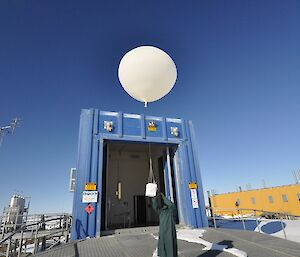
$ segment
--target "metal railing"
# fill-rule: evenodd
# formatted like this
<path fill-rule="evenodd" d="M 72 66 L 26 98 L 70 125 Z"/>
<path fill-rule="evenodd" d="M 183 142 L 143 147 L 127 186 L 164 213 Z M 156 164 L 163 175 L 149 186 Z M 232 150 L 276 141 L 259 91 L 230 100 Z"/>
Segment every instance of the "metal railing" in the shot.
<path fill-rule="evenodd" d="M 71 215 L 63 213 L 64 214 L 48 214 L 28 215 L 26 221 L 19 224 L 7 224 L 7 217 L 2 217 L 0 236 L 0 256 L 13 257 L 17 256 L 20 257 L 22 253 L 26 253 L 28 244 L 33 245 L 33 249 L 32 253 L 35 254 L 40 250 L 42 251 L 51 248 L 56 245 L 61 243 L 63 237 L 63 240 L 68 243 L 72 219 L 71 221 Z"/>
<path fill-rule="evenodd" d="M 211 226 L 215 228 L 220 227 L 221 224 L 218 225 L 218 220 L 224 221 L 231 222 L 237 221 L 241 223 L 243 230 L 247 230 L 247 223 L 254 221 L 258 232 L 262 233 L 260 225 L 261 222 L 270 222 L 270 219 L 276 219 L 281 225 L 281 229 L 283 233 L 284 238 L 287 239 L 287 237 L 284 220 L 292 220 L 299 219 L 299 217 L 294 215 L 289 214 L 284 212 L 275 212 L 263 210 L 256 209 L 238 208 L 228 208 L 206 207 L 207 212 L 210 221 L 212 222 Z"/>

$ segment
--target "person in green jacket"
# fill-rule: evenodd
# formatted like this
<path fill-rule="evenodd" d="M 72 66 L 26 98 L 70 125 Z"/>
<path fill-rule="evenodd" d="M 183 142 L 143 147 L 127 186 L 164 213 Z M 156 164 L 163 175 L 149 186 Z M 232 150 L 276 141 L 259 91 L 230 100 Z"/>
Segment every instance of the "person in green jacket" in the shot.
<path fill-rule="evenodd" d="M 177 238 L 176 233 L 176 229 L 175 225 L 176 217 L 177 212 L 175 204 L 169 200 L 162 194 L 158 192 L 158 196 L 152 198 L 152 206 L 154 210 L 159 216 L 159 229 L 158 252 L 158 257 L 177 257 L 178 255 Z"/>

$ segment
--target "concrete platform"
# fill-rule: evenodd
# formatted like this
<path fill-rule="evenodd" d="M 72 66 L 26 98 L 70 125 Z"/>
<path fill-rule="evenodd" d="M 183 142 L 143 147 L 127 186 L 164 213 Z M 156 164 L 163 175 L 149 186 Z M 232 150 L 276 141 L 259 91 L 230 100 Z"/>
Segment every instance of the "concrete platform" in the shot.
<path fill-rule="evenodd" d="M 58 247 L 47 252 L 41 253 L 35 256 L 44 257 L 94 257 L 98 256 L 105 257 L 152 257 L 157 244 L 157 232 L 153 227 L 150 231 L 140 229 L 120 231 L 116 234 L 99 238 L 75 241 L 63 246 Z M 228 247 L 222 247 L 228 249 L 236 248 L 242 252 L 246 252 L 248 257 L 300 257 L 300 244 L 271 236 L 250 231 L 243 231 L 224 229 L 215 229 L 209 228 L 204 231 L 200 230 L 184 230 L 184 232 L 193 232 L 196 242 L 200 237 L 201 242 L 213 243 L 212 246 L 221 245 L 225 245 Z M 205 247 L 205 243 L 201 243 L 189 242 L 192 240 L 178 240 L 179 257 L 212 257 L 216 256 L 221 257 L 245 256 L 217 250 L 208 250 L 209 247 Z M 181 229 L 179 231 L 180 237 L 183 238 Z M 213 246 L 211 249 L 215 249 Z"/>

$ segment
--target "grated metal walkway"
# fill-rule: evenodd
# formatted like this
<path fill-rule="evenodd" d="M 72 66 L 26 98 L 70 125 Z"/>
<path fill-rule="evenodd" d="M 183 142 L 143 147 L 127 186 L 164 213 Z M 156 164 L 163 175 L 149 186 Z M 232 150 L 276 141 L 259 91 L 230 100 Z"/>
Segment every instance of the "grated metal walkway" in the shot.
<path fill-rule="evenodd" d="M 41 253 L 35 256 L 42 257 L 152 257 L 154 251 L 157 245 L 157 241 L 150 232 L 140 233 L 128 233 L 129 229 L 127 232 L 98 238 L 72 242 L 66 245 L 58 247 L 47 252 Z M 248 257 L 300 257 L 300 244 L 251 231 L 243 231 L 220 229 L 207 229 L 202 238 L 210 242 L 225 245 L 239 249 L 247 252 Z M 204 250 L 204 246 L 200 244 L 186 242 L 188 241 L 178 240 L 179 257 L 234 257 L 229 253 L 212 250 Z"/>

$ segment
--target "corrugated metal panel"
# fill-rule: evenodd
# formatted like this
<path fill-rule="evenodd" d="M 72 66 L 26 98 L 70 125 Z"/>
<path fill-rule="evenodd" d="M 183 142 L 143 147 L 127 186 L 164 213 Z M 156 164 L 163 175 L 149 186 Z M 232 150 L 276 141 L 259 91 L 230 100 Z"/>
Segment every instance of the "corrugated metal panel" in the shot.
<path fill-rule="evenodd" d="M 192 125 L 190 122 L 179 119 L 150 116 L 145 116 L 142 114 L 130 114 L 119 112 L 108 112 L 91 109 L 89 110 L 82 110 L 80 121 L 77 171 L 73 208 L 73 216 L 72 239 L 85 238 L 87 235 L 91 237 L 100 236 L 101 222 L 101 214 L 103 157 L 103 152 L 104 146 L 108 140 L 114 140 L 134 142 L 151 142 L 178 145 L 178 149 L 176 154 L 176 158 L 178 173 L 175 182 L 176 188 L 180 187 L 176 194 L 180 191 L 180 196 L 177 195 L 177 199 L 181 199 L 179 210 L 182 210 L 181 217 L 185 224 L 194 227 L 200 227 L 207 226 L 207 220 L 205 214 L 205 208 L 202 184 L 198 160 L 194 145 L 196 144 L 194 137 Z M 86 182 L 96 182 L 99 192 L 99 197 L 98 202 L 92 204 L 95 209 L 89 216 L 84 209 L 87 206 L 81 202 L 82 193 Z M 193 208 L 191 202 L 191 195 L 187 184 L 192 181 L 197 182 L 199 187 L 198 193 L 199 205 L 198 209 Z M 112 122 L 112 130 L 106 130 L 105 128 L 105 122 Z M 176 127 L 178 131 L 177 136 L 171 133 L 171 127 Z"/>

